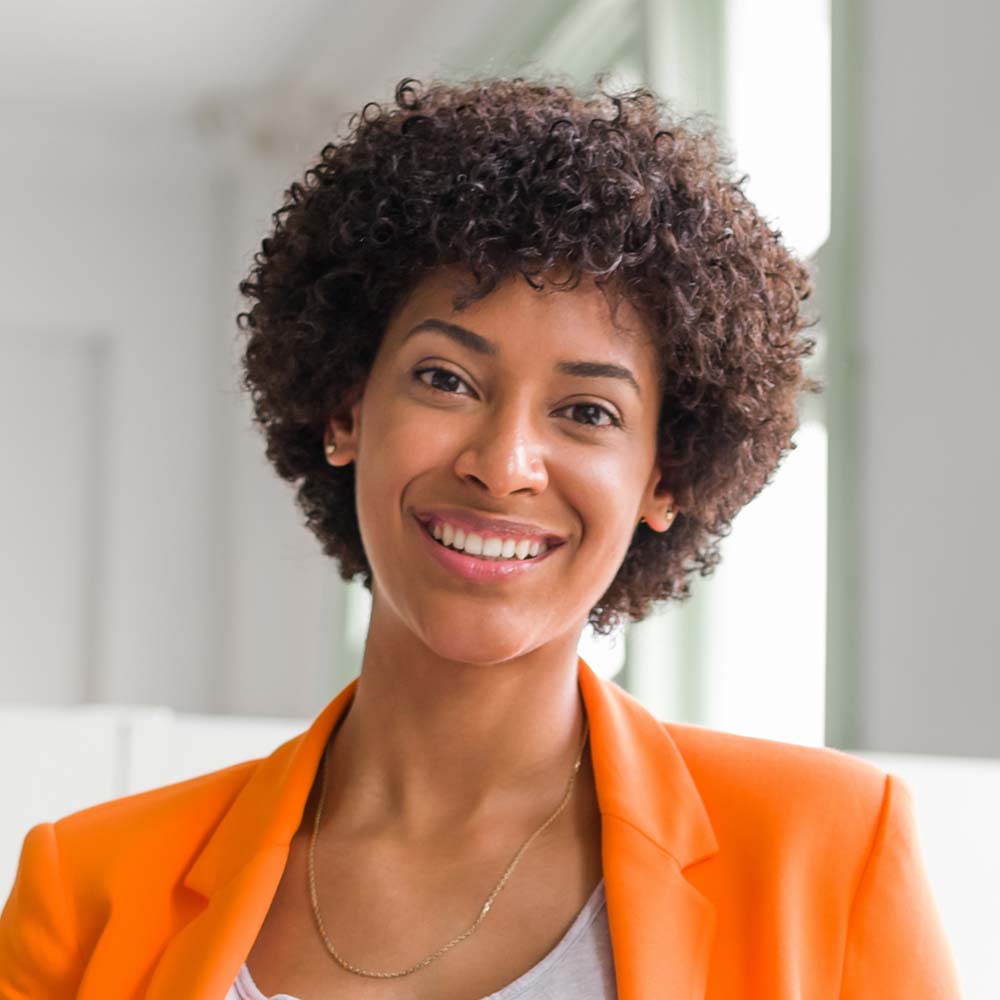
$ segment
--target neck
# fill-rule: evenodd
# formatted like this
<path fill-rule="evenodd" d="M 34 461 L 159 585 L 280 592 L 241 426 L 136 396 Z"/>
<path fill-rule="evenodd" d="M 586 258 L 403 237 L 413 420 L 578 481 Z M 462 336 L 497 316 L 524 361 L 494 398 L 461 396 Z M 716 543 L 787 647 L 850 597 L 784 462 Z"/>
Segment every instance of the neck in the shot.
<path fill-rule="evenodd" d="M 374 627 L 369 633 L 361 673 L 352 702 L 334 738 L 328 757 L 331 813 L 349 817 L 358 829 L 386 823 L 425 835 L 444 827 L 475 826 L 498 813 L 513 815 L 525 808 L 537 813 L 539 797 L 559 799 L 579 751 L 585 719 L 579 688 L 575 636 L 499 664 L 472 664 L 443 660 L 408 636 L 407 643 L 389 642 Z M 587 782 L 587 752 L 576 784 Z"/>

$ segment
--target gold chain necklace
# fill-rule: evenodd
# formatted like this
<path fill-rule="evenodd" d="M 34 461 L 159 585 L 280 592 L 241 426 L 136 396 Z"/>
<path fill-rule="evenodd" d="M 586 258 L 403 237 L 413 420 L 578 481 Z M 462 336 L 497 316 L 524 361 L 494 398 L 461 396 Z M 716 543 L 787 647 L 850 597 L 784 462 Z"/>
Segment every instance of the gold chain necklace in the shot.
<path fill-rule="evenodd" d="M 561 802 L 555 811 L 521 846 L 483 905 L 474 923 L 465 931 L 419 962 L 401 971 L 389 972 L 379 972 L 362 969 L 349 963 L 338 954 L 325 929 L 319 907 L 315 873 L 315 843 L 320 824 L 326 789 L 326 770 L 329 745 L 323 755 L 322 766 L 321 790 L 309 846 L 308 857 L 309 886 L 313 911 L 320 935 L 330 955 L 346 970 L 357 975 L 383 979 L 403 977 L 426 967 L 456 945 L 470 937 L 478 928 L 490 910 L 496 897 L 506 884 L 524 853 L 530 845 L 561 813 L 569 801 L 577 774 L 580 768 L 589 730 L 589 724 L 585 717 L 583 733 L 578 753 Z"/>

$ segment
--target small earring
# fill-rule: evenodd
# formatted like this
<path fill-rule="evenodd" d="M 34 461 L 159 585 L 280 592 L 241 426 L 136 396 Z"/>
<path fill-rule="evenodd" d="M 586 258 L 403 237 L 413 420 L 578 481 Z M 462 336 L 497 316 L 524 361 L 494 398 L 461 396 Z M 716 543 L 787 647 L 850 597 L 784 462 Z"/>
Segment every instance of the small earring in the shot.
<path fill-rule="evenodd" d="M 665 511 L 664 515 L 667 521 L 672 521 L 675 515 L 675 512 L 672 507 L 668 507 Z M 647 523 L 645 517 L 641 516 L 639 520 L 639 524 Z"/>
<path fill-rule="evenodd" d="M 328 456 L 332 456 L 336 452 L 337 448 L 336 443 L 331 443 L 326 446 L 326 452 Z"/>

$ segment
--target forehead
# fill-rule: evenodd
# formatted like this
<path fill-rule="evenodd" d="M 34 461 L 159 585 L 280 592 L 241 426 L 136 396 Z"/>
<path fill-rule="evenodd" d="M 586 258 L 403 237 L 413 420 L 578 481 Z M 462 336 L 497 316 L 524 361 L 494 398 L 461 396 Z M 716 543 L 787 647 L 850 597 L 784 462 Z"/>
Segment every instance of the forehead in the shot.
<path fill-rule="evenodd" d="M 497 343 L 501 355 L 528 360 L 550 354 L 592 355 L 595 351 L 608 360 L 618 359 L 642 370 L 645 377 L 655 380 L 656 349 L 647 324 L 632 304 L 612 287 L 602 287 L 584 278 L 576 289 L 568 290 L 555 289 L 547 281 L 542 289 L 533 288 L 520 274 L 504 278 L 492 293 L 458 311 L 454 307 L 455 296 L 467 286 L 468 275 L 459 268 L 440 268 L 424 276 L 392 316 L 386 338 L 399 345 L 416 324 L 431 318 L 457 323 Z"/>

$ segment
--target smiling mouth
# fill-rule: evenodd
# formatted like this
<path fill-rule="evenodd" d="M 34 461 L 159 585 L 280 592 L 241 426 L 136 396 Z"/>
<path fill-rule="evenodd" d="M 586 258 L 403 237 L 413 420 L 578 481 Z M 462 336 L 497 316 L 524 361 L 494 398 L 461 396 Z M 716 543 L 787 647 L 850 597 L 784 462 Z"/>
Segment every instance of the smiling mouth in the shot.
<path fill-rule="evenodd" d="M 543 556 L 553 548 L 558 547 L 541 540 L 532 541 L 528 539 L 515 540 L 507 539 L 502 541 L 488 536 L 484 537 L 475 533 L 459 534 L 448 532 L 452 536 L 450 544 L 445 541 L 447 536 L 439 525 L 432 526 L 423 522 L 421 528 L 437 545 L 449 551 L 484 562 L 507 563 L 518 563 L 529 562 Z M 461 542 L 461 547 L 456 546 L 455 542 Z M 497 553 L 498 544 L 501 549 Z"/>

